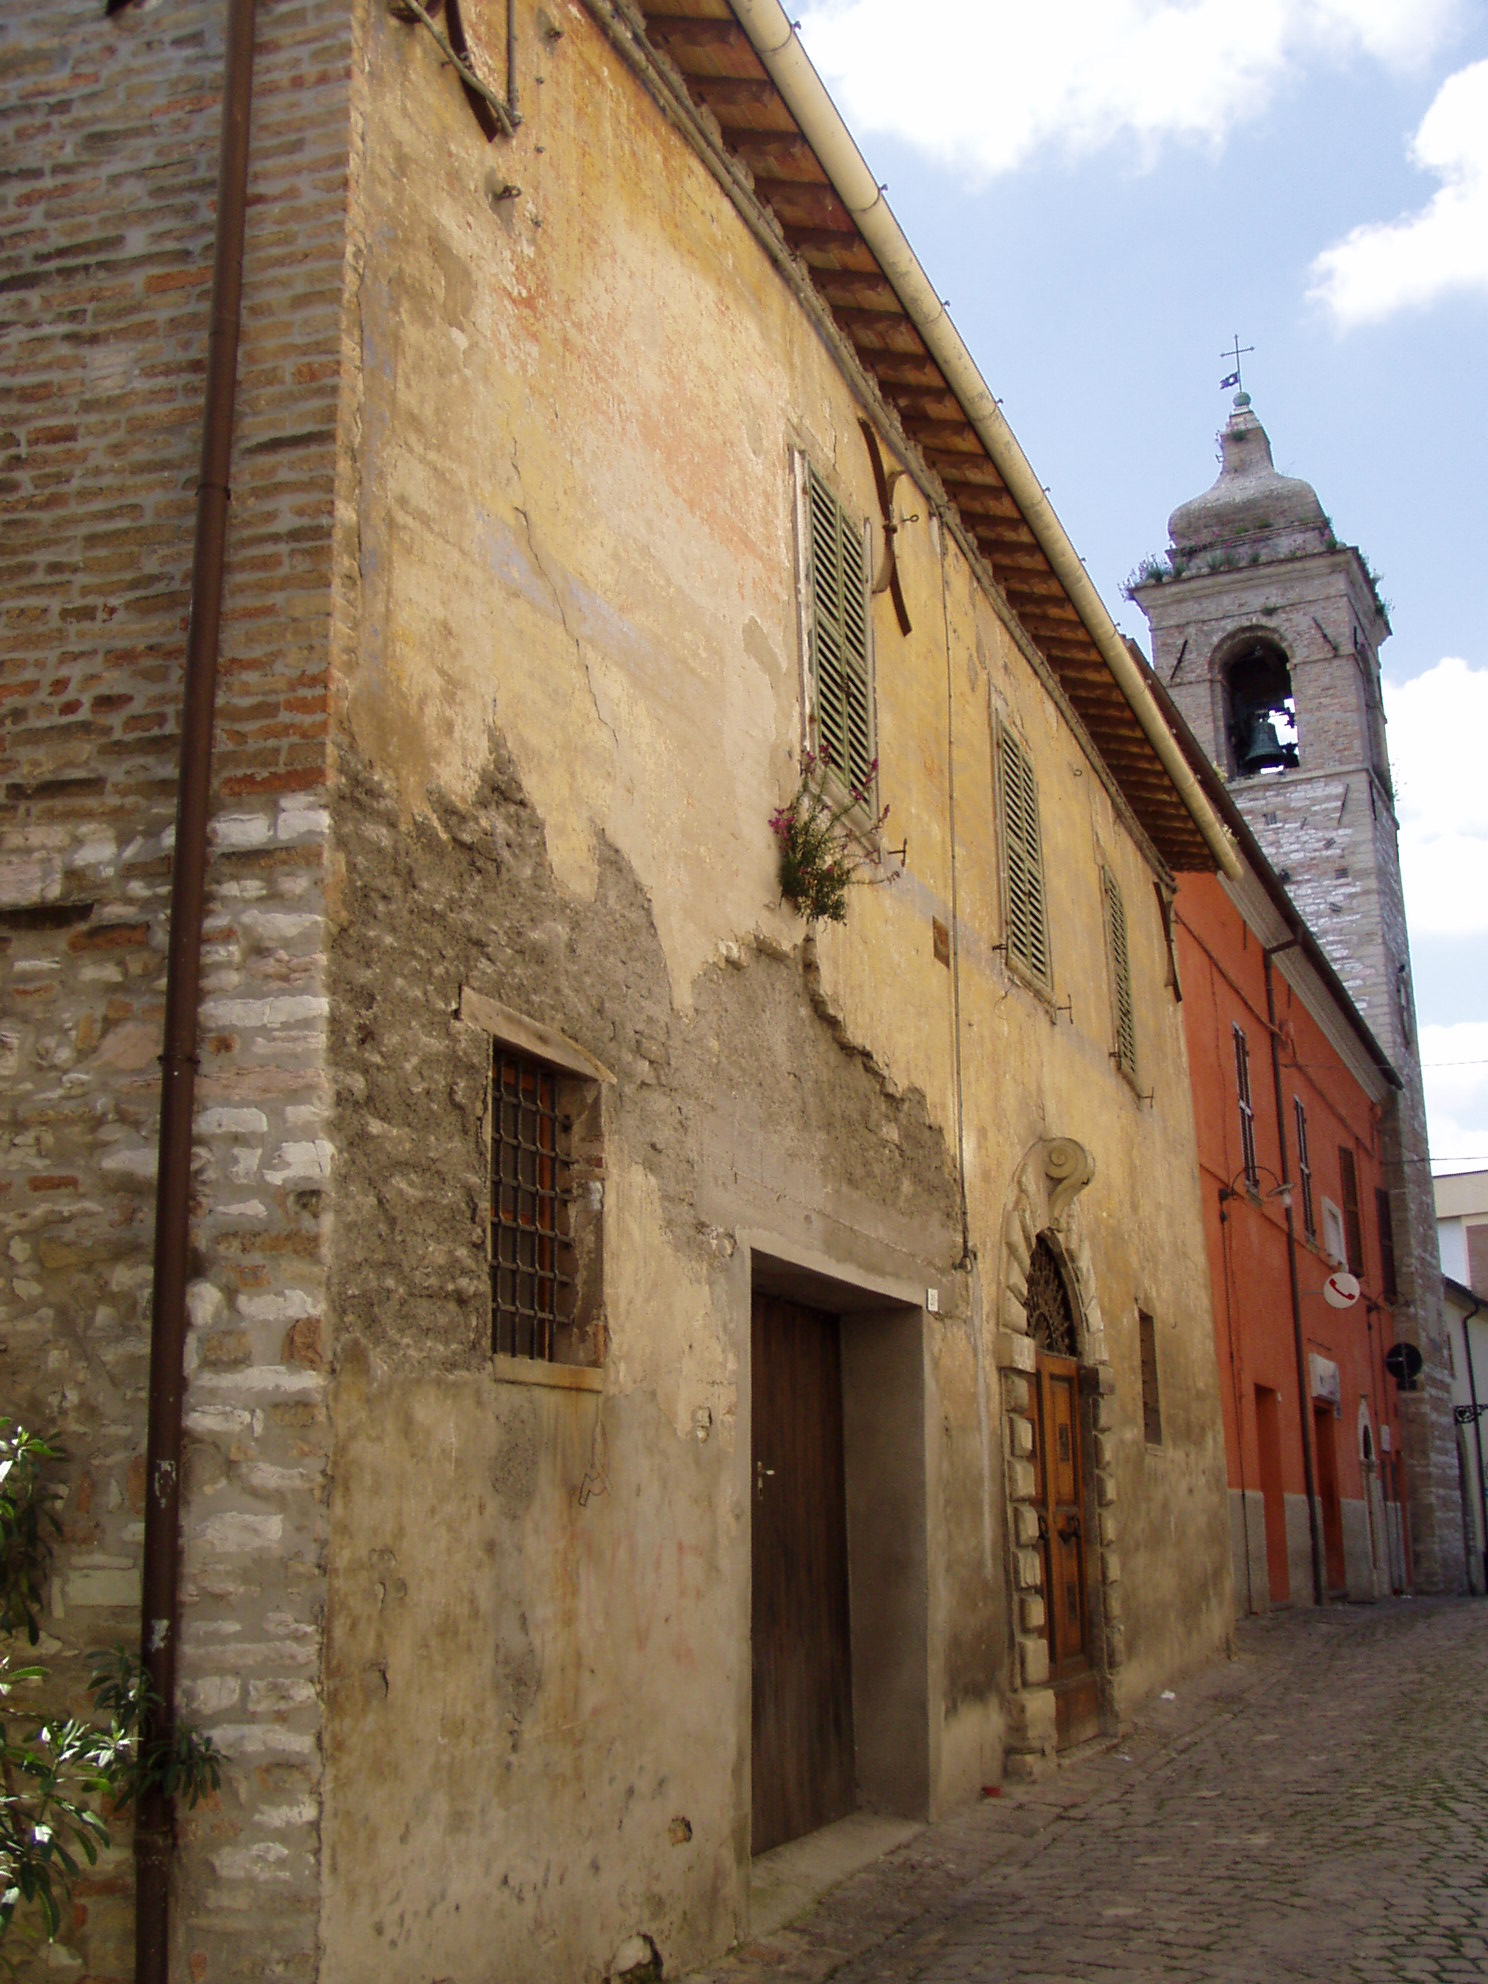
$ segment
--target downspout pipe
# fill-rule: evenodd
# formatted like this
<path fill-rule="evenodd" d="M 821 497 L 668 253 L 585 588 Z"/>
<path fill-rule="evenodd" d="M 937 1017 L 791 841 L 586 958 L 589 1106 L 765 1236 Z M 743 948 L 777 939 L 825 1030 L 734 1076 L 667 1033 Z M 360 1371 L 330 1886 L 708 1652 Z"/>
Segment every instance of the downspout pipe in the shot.
<path fill-rule="evenodd" d="M 170 1743 L 174 1735 L 179 1615 L 180 1490 L 193 1115 L 213 737 L 240 327 L 256 0 L 228 0 L 213 274 L 182 714 L 167 974 L 153 1273 L 141 1617 L 141 1657 L 153 1699 L 141 1731 L 143 1748 Z M 136 1815 L 136 1984 L 167 1984 L 170 1883 L 174 1836 L 173 1802 L 157 1787 L 142 1795 Z"/>
<path fill-rule="evenodd" d="M 968 417 L 1222 871 L 1237 881 L 1242 868 L 1232 838 L 1213 810 L 1028 461 L 799 40 L 778 0 L 730 0 L 731 8 Z"/>
<path fill-rule="evenodd" d="M 1294 1210 L 1288 1193 L 1284 1209 L 1286 1229 L 1290 1295 L 1297 1376 L 1303 1465 L 1308 1508 L 1314 1602 L 1321 1608 L 1325 1598 L 1324 1566 L 1313 1445 L 1312 1403 L 1308 1383 L 1298 1267 Z M 1262 951 L 1282 1184 L 1290 1183 L 1273 961 L 1277 953 L 1296 947 L 1299 939 L 1292 938 Z"/>

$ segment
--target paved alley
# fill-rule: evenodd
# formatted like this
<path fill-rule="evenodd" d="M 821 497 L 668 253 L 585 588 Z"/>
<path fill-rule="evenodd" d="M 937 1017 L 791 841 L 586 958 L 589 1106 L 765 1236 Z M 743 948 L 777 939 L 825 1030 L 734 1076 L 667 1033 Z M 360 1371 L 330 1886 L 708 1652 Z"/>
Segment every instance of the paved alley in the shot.
<path fill-rule="evenodd" d="M 706 1973 L 708 1983 L 965 1984 L 1084 1984 L 1104 1980 L 1182 1980 L 1188 1984 L 1284 1979 L 1331 1984 L 1488 1979 L 1488 1603 L 1420 1600 L 1278 1616 L 1241 1627 L 1235 1655 L 1179 1689 L 1175 1700 L 1146 1703 L 1125 1739 L 1089 1747 L 1044 1784 L 1013 1788 L 934 1827 L 829 1893 L 813 1912 Z"/>

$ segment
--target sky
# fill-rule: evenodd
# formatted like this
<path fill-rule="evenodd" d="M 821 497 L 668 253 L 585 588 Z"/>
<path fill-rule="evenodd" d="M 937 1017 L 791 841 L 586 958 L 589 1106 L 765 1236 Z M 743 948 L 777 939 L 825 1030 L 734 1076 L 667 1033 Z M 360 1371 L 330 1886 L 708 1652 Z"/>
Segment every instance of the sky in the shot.
<path fill-rule="evenodd" d="M 1145 620 L 1121 589 L 1143 556 L 1167 545 L 1167 514 L 1215 479 L 1216 435 L 1230 408 L 1221 353 L 1238 333 L 1245 378 L 1281 471 L 1311 480 L 1338 531 L 1379 570 L 1395 633 L 1382 652 L 1433 1159 L 1439 1170 L 1488 1167 L 1488 428 L 1479 373 L 1488 341 L 1488 5 L 1473 0 L 1044 0 L 814 0 L 799 13 L 801 36 L 1120 626 L 1147 647 Z"/>

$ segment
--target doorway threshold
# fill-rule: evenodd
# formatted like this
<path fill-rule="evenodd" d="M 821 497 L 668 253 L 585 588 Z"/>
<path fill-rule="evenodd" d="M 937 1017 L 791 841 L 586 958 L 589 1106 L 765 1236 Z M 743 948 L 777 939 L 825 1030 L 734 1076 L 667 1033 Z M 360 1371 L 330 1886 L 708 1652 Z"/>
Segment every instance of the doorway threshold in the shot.
<path fill-rule="evenodd" d="M 752 1859 L 749 1882 L 750 1935 L 753 1939 L 771 1935 L 805 1913 L 831 1888 L 920 1834 L 924 1822 L 860 1811 Z"/>

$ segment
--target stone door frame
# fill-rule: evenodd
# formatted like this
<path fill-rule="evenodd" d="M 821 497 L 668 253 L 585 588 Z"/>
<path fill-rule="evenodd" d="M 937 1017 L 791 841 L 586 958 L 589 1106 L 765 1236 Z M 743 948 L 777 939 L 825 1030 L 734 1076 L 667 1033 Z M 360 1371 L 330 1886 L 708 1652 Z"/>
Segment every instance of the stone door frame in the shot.
<path fill-rule="evenodd" d="M 1088 1596 L 1091 1659 L 1107 1702 L 1113 1674 L 1126 1657 L 1120 1603 L 1113 1466 L 1115 1389 L 1091 1253 L 1082 1231 L 1077 1201 L 1094 1174 L 1094 1159 L 1085 1147 L 1069 1137 L 1035 1142 L 1018 1165 L 1003 1219 L 996 1354 L 1001 1380 L 1013 1643 L 1005 1764 L 1008 1776 L 1034 1777 L 1054 1766 L 1056 1700 L 1051 1686 L 1034 1494 L 1033 1435 L 1028 1415 L 1037 1355 L 1025 1308 L 1029 1264 L 1039 1235 L 1045 1236 L 1064 1274 L 1075 1319 L 1081 1394 L 1089 1403 L 1089 1478 L 1099 1540 L 1090 1555 Z"/>

